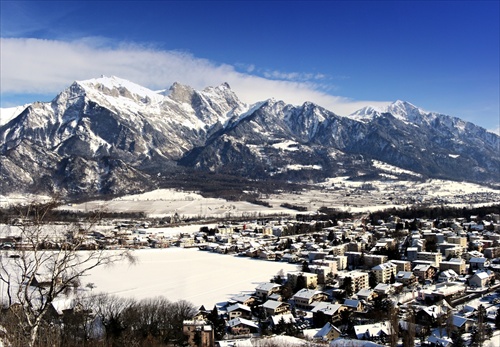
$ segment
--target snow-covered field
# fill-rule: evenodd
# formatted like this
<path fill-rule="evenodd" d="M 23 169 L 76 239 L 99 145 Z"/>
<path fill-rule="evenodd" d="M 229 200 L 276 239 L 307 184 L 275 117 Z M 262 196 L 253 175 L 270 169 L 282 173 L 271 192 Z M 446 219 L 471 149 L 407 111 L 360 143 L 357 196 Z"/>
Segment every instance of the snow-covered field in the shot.
<path fill-rule="evenodd" d="M 411 203 L 403 199 L 416 199 L 420 202 L 441 205 L 446 201 L 445 205 L 458 207 L 469 206 L 476 206 L 493 203 L 500 201 L 500 190 L 465 182 L 457 182 L 433 179 L 422 182 L 379 180 L 367 182 L 351 181 L 346 177 L 337 177 L 326 181 L 307 190 L 264 195 L 258 199 L 268 202 L 272 207 L 267 207 L 246 202 L 227 201 L 223 199 L 205 198 L 198 193 L 179 191 L 172 189 L 161 189 L 141 194 L 125 196 L 108 201 L 96 201 L 60 207 L 63 209 L 84 211 L 101 210 L 117 212 L 143 212 L 151 217 L 159 217 L 177 214 L 181 217 L 216 217 L 220 218 L 235 217 L 253 217 L 272 214 L 288 214 L 295 215 L 297 211 L 282 207 L 282 203 L 289 203 L 306 208 L 309 212 L 314 212 L 323 206 L 362 213 L 394 207 L 403 208 Z M 397 168 L 386 165 L 388 176 L 393 172 L 397 172 Z M 373 188 L 369 190 L 362 188 L 368 183 Z M 483 197 L 473 197 L 482 193 Z"/>
<path fill-rule="evenodd" d="M 297 266 L 285 263 L 267 261 L 200 251 L 196 249 L 166 248 L 168 249 L 147 249 L 133 251 L 138 261 L 136 265 L 131 265 L 125 261 L 110 267 L 103 267 L 95 269 L 81 281 L 84 287 L 87 283 L 94 283 L 96 287 L 93 292 L 104 292 L 124 297 L 130 297 L 138 299 L 163 296 L 172 301 L 184 299 L 198 306 L 212 307 L 218 303 L 227 301 L 231 296 L 253 292 L 259 283 L 268 281 L 282 269 L 285 273 L 297 270 Z"/>
<path fill-rule="evenodd" d="M 159 217 L 177 214 L 181 217 L 213 217 L 224 218 L 232 216 L 245 216 L 249 217 L 261 214 L 293 213 L 295 211 L 278 206 L 271 208 L 253 204 L 243 201 L 229 201 L 222 199 L 210 198 L 206 198 L 196 193 L 179 191 L 172 189 L 158 189 L 158 190 L 136 195 L 130 195 L 118 198 L 108 201 L 93 201 L 81 204 L 76 204 L 69 206 L 64 206 L 60 209 L 70 210 L 87 211 L 98 210 L 118 212 L 144 212 L 150 217 Z"/>

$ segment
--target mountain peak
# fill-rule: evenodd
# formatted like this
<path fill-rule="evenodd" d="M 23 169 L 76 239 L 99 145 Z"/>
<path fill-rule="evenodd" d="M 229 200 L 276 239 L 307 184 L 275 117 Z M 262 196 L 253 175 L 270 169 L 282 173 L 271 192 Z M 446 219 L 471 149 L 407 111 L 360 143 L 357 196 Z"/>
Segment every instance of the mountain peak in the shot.
<path fill-rule="evenodd" d="M 385 107 L 382 111 L 385 112 L 390 113 L 397 118 L 405 120 L 414 120 L 428 113 L 422 109 L 406 101 L 398 100 L 393 103 Z"/>
<path fill-rule="evenodd" d="M 396 101 L 389 105 L 385 107 L 385 109 L 390 110 L 399 110 L 412 111 L 419 110 L 421 109 L 409 102 L 400 100 L 396 100 Z"/>
<path fill-rule="evenodd" d="M 156 92 L 125 79 L 114 76 L 107 76 L 101 75 L 101 77 L 97 78 L 80 81 L 75 82 L 85 89 L 88 92 L 97 92 L 113 96 L 120 96 L 131 97 L 130 94 L 138 96 L 142 98 L 147 98 L 153 99 L 159 96 Z"/>
<path fill-rule="evenodd" d="M 195 92 L 192 88 L 186 85 L 181 84 L 177 82 L 174 82 L 170 88 L 170 98 L 177 101 L 186 103 L 190 103 Z"/>
<path fill-rule="evenodd" d="M 390 113 L 395 117 L 404 120 L 412 120 L 421 116 L 428 113 L 409 102 L 401 100 L 397 100 L 392 103 L 386 106 L 382 107 L 377 107 L 369 105 L 364 107 L 357 111 L 349 115 L 350 118 L 360 121 L 369 121 L 375 117 L 379 116 L 383 113 Z"/>

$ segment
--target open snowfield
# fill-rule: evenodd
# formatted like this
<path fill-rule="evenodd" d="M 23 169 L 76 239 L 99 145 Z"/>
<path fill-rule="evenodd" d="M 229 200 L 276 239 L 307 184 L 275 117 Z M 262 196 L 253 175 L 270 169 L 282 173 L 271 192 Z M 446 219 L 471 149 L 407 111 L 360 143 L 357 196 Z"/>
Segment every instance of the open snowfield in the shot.
<path fill-rule="evenodd" d="M 289 214 L 297 212 L 278 206 L 270 208 L 241 201 L 236 202 L 213 198 L 206 198 L 194 192 L 184 192 L 171 189 L 158 189 L 158 190 L 136 195 L 130 195 L 118 198 L 108 201 L 93 201 L 81 204 L 76 204 L 69 206 L 64 206 L 60 209 L 68 210 L 87 211 L 98 210 L 118 212 L 144 212 L 150 217 L 157 217 L 170 216 L 176 213 L 181 217 L 210 217 L 223 218 L 232 216 L 247 217 L 256 216 L 259 214 L 275 214 L 282 213 Z"/>
<path fill-rule="evenodd" d="M 110 267 L 103 267 L 95 269 L 81 281 L 84 287 L 87 283 L 94 283 L 96 287 L 93 292 L 104 292 L 124 297 L 129 297 L 139 299 L 163 296 L 172 301 L 184 299 L 198 306 L 213 307 L 214 304 L 227 301 L 231 296 L 253 292 L 258 284 L 262 282 L 267 282 L 282 269 L 285 273 L 297 270 L 297 266 L 286 263 L 265 261 L 230 255 L 224 255 L 202 251 L 196 249 L 169 248 L 165 249 L 147 249 L 133 251 L 139 262 L 135 265 L 129 265 L 126 261 Z"/>

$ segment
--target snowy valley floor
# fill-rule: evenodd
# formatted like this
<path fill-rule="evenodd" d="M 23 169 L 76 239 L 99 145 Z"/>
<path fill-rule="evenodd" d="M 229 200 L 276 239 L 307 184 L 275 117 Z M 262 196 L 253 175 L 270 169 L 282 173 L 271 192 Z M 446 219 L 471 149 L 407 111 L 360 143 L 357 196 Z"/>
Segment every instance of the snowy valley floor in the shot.
<path fill-rule="evenodd" d="M 124 262 L 108 267 L 97 268 L 81 281 L 84 288 L 87 283 L 94 283 L 96 287 L 93 291 L 113 294 L 123 297 L 141 299 L 163 296 L 172 301 L 184 299 L 198 306 L 204 305 L 209 308 L 218 303 L 227 301 L 231 296 L 253 292 L 259 283 L 268 281 L 282 269 L 284 273 L 297 270 L 297 266 L 285 263 L 265 261 L 230 255 L 224 255 L 201 251 L 196 248 L 186 249 L 172 247 L 165 249 L 149 249 L 135 250 L 134 254 L 138 261 L 136 265 L 130 265 Z"/>

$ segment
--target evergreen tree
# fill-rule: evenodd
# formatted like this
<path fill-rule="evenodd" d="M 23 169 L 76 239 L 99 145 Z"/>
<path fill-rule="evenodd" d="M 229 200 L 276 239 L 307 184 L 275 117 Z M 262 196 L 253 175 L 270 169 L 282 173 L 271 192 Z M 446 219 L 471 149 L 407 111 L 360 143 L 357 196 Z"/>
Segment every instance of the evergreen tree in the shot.
<path fill-rule="evenodd" d="M 281 288 L 281 295 L 283 299 L 284 302 L 288 301 L 293 295 L 293 289 L 290 282 L 288 280 Z"/>
<path fill-rule="evenodd" d="M 301 270 L 299 271 L 306 272 L 310 272 L 309 265 L 307 261 L 303 261 L 301 266 Z"/>
<path fill-rule="evenodd" d="M 307 288 L 307 281 L 306 277 L 302 274 L 299 274 L 297 277 L 296 284 L 294 290 L 295 293 L 304 288 Z"/>
<path fill-rule="evenodd" d="M 378 283 L 375 272 L 371 271 L 369 273 L 369 285 L 371 289 L 375 288 L 378 284 Z"/>
<path fill-rule="evenodd" d="M 343 284 L 340 288 L 345 290 L 346 297 L 350 297 L 353 295 L 352 282 L 352 278 L 350 277 L 345 277 Z"/>
<path fill-rule="evenodd" d="M 403 332 L 403 346 L 406 347 L 414 347 L 415 345 L 416 328 L 415 323 L 415 313 L 413 307 L 410 307 L 409 310 L 406 320 L 406 325 L 407 329 Z"/>
<path fill-rule="evenodd" d="M 451 336 L 451 337 L 453 344 L 454 347 L 465 347 L 465 342 L 460 331 L 454 331 Z"/>
<path fill-rule="evenodd" d="M 287 327 L 285 326 L 287 325 L 285 321 L 283 315 L 278 322 L 278 323 L 273 329 L 276 334 L 280 334 L 285 332 Z"/>
<path fill-rule="evenodd" d="M 313 316 L 313 324 L 315 328 L 321 328 L 327 323 L 329 319 L 328 318 L 323 311 L 317 311 Z"/>
<path fill-rule="evenodd" d="M 476 324 L 473 329 L 471 335 L 471 346 L 476 347 L 482 347 L 485 340 L 491 336 L 488 336 L 492 328 L 485 322 L 486 314 L 486 310 L 483 305 L 479 305 L 477 312 L 477 317 Z"/>
<path fill-rule="evenodd" d="M 325 285 L 332 285 L 334 281 L 334 276 L 332 272 L 329 272 L 326 276 L 325 281 Z"/>
<path fill-rule="evenodd" d="M 218 310 L 216 306 L 214 306 L 213 310 L 208 314 L 207 319 L 207 320 L 211 322 L 214 330 L 214 335 L 216 340 L 220 340 L 224 338 L 226 327 L 225 321 L 222 316 L 219 315 Z"/>
<path fill-rule="evenodd" d="M 495 327 L 498 329 L 500 329 L 500 309 L 498 309 L 496 313 L 495 320 Z"/>

